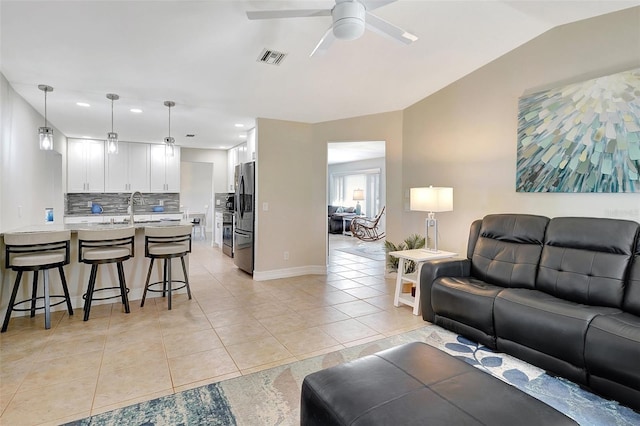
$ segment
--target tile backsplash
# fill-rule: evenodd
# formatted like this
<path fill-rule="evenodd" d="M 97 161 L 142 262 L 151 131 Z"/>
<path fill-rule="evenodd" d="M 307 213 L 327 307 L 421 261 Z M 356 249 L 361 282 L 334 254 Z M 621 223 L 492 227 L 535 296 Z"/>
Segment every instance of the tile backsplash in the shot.
<path fill-rule="evenodd" d="M 112 214 L 122 215 L 127 214 L 128 205 L 131 193 L 67 193 L 65 196 L 65 216 L 76 215 L 92 215 L 92 208 L 89 203 L 102 205 L 103 210 L 103 214 Z M 180 211 L 180 193 L 142 193 L 143 204 L 140 203 L 140 197 L 136 197 L 135 202 L 135 210 L 136 214 L 153 213 L 153 206 L 158 206 L 162 204 L 164 208 L 164 212 L 171 213 L 176 213 Z"/>

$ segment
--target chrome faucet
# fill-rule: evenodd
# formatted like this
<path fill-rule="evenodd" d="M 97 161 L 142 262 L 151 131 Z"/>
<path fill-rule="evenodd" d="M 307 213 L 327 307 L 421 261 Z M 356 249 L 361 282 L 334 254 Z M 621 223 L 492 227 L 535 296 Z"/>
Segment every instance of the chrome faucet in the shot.
<path fill-rule="evenodd" d="M 134 191 L 131 195 L 129 200 L 130 218 L 130 223 L 133 227 L 134 221 L 134 199 L 136 195 L 137 194 L 140 198 L 140 204 L 144 204 L 144 199 L 139 191 Z"/>

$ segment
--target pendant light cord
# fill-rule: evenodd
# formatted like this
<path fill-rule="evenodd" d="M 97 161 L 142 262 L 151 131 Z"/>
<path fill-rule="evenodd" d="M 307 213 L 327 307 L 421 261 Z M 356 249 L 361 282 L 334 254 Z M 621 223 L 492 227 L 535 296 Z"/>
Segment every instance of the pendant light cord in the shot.
<path fill-rule="evenodd" d="M 47 125 L 47 91 L 49 90 L 44 90 L 45 95 L 45 99 L 44 112 L 45 112 L 44 117 L 45 121 L 44 126 L 46 129 Z"/>
<path fill-rule="evenodd" d="M 111 131 L 113 134 L 113 106 L 114 100 L 112 97 L 111 102 Z"/>
<path fill-rule="evenodd" d="M 171 106 L 168 107 L 169 111 L 169 129 L 168 133 L 169 139 L 171 136 Z"/>

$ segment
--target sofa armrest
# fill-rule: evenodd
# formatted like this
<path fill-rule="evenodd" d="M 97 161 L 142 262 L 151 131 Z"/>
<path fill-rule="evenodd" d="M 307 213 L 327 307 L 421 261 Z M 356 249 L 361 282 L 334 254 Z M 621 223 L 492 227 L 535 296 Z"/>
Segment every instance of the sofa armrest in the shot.
<path fill-rule="evenodd" d="M 431 290 L 433 282 L 440 277 L 466 277 L 470 276 L 471 262 L 469 259 L 441 259 L 423 263 L 420 276 L 420 301 L 423 320 L 433 322 L 434 315 L 431 303 Z"/>

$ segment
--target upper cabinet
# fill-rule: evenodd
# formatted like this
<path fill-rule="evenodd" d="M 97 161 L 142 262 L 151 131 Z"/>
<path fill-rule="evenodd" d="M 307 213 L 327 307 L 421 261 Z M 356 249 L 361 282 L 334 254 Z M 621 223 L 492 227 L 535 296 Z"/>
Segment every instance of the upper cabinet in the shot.
<path fill-rule="evenodd" d="M 175 147 L 173 156 L 166 156 L 165 144 L 155 144 L 150 146 L 150 188 L 151 192 L 180 192 L 180 147 Z"/>
<path fill-rule="evenodd" d="M 150 192 L 150 151 L 149 144 L 119 142 L 118 154 L 106 154 L 106 179 L 105 192 L 128 192 L 133 191 Z"/>
<path fill-rule="evenodd" d="M 67 146 L 67 192 L 104 192 L 105 188 L 105 165 L 104 142 L 95 140 L 68 139 Z"/>
<path fill-rule="evenodd" d="M 256 134 L 255 127 L 247 132 L 246 155 L 246 160 L 247 162 L 256 160 Z"/>
<path fill-rule="evenodd" d="M 242 143 L 232 148 L 227 151 L 228 155 L 228 190 L 231 192 L 235 191 L 235 167 L 240 164 L 251 161 L 251 159 L 247 157 L 247 143 Z"/>

